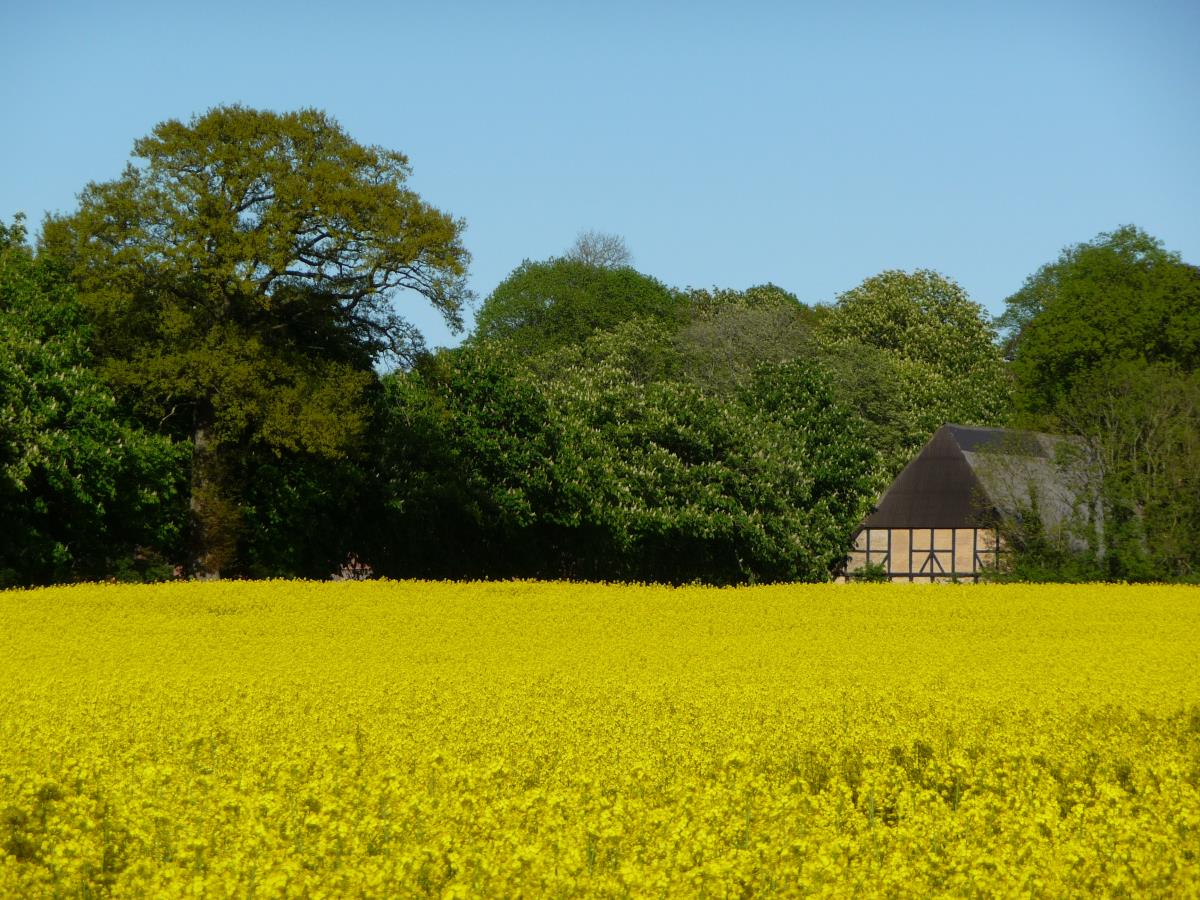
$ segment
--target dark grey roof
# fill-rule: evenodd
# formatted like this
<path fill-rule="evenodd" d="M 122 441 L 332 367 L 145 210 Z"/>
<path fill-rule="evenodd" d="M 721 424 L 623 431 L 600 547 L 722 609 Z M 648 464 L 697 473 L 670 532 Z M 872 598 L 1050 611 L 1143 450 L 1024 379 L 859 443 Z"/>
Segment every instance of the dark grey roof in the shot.
<path fill-rule="evenodd" d="M 1079 472 L 1082 455 L 1059 452 L 1066 446 L 1076 446 L 1070 439 L 1032 432 L 949 424 L 942 426 L 882 495 L 876 508 L 863 522 L 864 527 L 987 527 L 1017 516 L 1030 505 L 1035 494 L 1042 520 L 1049 529 L 1059 526 L 1078 510 L 1086 481 Z"/>

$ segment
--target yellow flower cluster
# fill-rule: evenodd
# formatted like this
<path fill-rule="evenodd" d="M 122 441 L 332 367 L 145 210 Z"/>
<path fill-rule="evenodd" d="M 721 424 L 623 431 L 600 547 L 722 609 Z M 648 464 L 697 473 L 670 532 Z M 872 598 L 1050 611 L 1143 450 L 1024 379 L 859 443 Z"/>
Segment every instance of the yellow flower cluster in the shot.
<path fill-rule="evenodd" d="M 75 587 L 0 594 L 0 896 L 472 896 L 1029 895 L 1198 896 L 1200 880 L 1200 590 L 1185 587 L 828 585 L 725 589 L 552 584 L 266 583 Z"/>

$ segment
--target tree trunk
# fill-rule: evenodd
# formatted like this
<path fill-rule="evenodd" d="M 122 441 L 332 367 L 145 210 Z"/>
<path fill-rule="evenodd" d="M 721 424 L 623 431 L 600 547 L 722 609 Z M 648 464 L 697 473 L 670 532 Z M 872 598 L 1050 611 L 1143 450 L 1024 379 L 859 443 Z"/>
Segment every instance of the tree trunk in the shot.
<path fill-rule="evenodd" d="M 220 579 L 221 569 L 232 562 L 235 554 L 238 513 L 237 505 L 226 497 L 223 487 L 218 443 L 214 440 L 211 409 L 197 410 L 194 423 L 190 505 L 191 521 L 191 551 L 190 570 L 193 577 L 203 580 Z"/>

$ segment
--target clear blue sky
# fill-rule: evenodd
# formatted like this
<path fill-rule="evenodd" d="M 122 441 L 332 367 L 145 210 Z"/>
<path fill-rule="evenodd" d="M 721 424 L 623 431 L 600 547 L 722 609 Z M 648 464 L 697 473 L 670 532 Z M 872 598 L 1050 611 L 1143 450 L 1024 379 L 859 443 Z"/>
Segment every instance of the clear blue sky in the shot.
<path fill-rule="evenodd" d="M 1134 222 L 1200 264 L 1200 2 L 768 3 L 365 2 L 23 3 L 5 0 L 0 12 L 3 130 L 0 146 L 0 219 L 24 210 L 35 227 L 46 211 L 69 211 L 85 182 L 117 177 L 135 140 L 163 119 L 182 118 L 231 101 L 278 111 L 312 105 L 329 111 L 355 139 L 406 152 L 414 168 L 412 186 L 429 202 L 467 220 L 473 288 L 482 298 L 524 258 L 541 259 L 563 252 L 583 228 L 622 234 L 639 269 L 674 285 L 743 287 L 772 280 L 808 302 L 828 301 L 881 269 L 929 267 L 951 276 L 993 313 L 1034 269 L 1069 245 Z M 456 341 L 418 297 L 405 308 L 434 345 Z"/>

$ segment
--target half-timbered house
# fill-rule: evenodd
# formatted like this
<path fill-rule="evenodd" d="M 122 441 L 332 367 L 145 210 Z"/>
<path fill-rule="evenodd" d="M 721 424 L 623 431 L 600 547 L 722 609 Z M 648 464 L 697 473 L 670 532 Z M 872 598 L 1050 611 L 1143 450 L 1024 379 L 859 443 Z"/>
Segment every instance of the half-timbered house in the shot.
<path fill-rule="evenodd" d="M 870 566 L 893 581 L 933 582 L 976 581 L 985 570 L 1004 567 L 1007 529 L 1032 514 L 1040 518 L 1042 528 L 1055 533 L 1092 515 L 1078 454 L 1060 452 L 1069 439 L 1038 433 L 947 424 L 941 427 L 885 491 L 856 534 L 846 568 L 848 578 Z"/>

